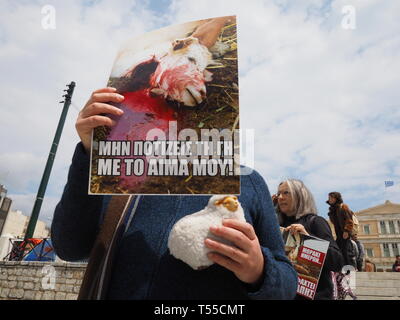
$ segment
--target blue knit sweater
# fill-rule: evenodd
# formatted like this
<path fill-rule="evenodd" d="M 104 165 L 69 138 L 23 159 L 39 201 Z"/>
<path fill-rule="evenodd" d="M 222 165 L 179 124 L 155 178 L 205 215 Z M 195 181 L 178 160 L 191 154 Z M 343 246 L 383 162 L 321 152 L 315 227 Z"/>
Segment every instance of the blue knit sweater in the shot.
<path fill-rule="evenodd" d="M 268 299 L 291 299 L 295 296 L 297 284 L 297 275 L 291 264 L 285 256 L 283 244 L 277 220 L 271 200 L 269 191 L 263 178 L 254 170 L 250 175 L 242 175 L 241 180 L 241 192 L 239 200 L 244 210 L 246 220 L 253 225 L 261 245 L 265 263 L 262 281 L 256 288 L 243 283 L 230 271 L 216 264 L 202 271 L 195 271 L 183 262 L 170 255 L 167 245 L 168 234 L 175 222 L 184 216 L 203 209 L 208 204 L 209 196 L 141 196 L 134 216 L 125 233 L 119 242 L 112 269 L 110 285 L 107 294 L 107 299 Z M 75 151 L 63 195 L 55 210 L 52 226 L 52 241 L 57 255 L 64 260 L 73 261 L 88 258 L 100 226 L 110 196 L 88 195 L 89 167 L 89 159 L 80 143 Z"/>

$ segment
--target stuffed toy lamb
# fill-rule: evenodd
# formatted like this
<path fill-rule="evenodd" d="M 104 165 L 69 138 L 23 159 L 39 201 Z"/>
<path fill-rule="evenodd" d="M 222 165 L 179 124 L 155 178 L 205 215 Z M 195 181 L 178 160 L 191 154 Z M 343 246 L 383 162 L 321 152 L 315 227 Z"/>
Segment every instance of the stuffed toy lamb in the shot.
<path fill-rule="evenodd" d="M 204 243 L 205 239 L 208 238 L 231 245 L 232 243 L 213 234 L 209 230 L 211 226 L 222 226 L 222 221 L 227 218 L 236 219 L 245 222 L 244 212 L 236 196 L 230 195 L 216 195 L 211 197 L 206 207 L 202 210 L 182 218 L 174 225 L 169 235 L 168 246 L 171 254 L 176 258 L 181 260 L 196 270 L 204 269 L 214 263 L 208 259 L 207 254 L 211 249 L 207 248 Z"/>

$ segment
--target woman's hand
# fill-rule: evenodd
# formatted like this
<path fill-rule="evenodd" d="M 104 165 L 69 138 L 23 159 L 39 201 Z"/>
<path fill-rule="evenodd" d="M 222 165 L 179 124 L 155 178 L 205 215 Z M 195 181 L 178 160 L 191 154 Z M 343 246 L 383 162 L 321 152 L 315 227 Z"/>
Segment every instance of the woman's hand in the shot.
<path fill-rule="evenodd" d="M 309 235 L 309 233 L 307 232 L 302 224 L 293 224 L 284 229 L 286 230 L 284 231 L 290 231 L 291 234 L 300 233 L 307 235 Z"/>
<path fill-rule="evenodd" d="M 264 259 L 259 242 L 252 225 L 248 223 L 232 219 L 224 219 L 222 227 L 211 227 L 210 230 L 215 235 L 230 241 L 235 245 L 231 246 L 208 238 L 205 241 L 205 245 L 214 251 L 208 254 L 209 259 L 233 272 L 241 281 L 250 284 L 255 284 L 261 279 L 264 268 Z"/>
<path fill-rule="evenodd" d="M 91 141 L 91 133 L 94 128 L 100 126 L 114 126 L 116 122 L 103 114 L 111 114 L 119 116 L 123 114 L 123 110 L 106 103 L 110 102 L 121 103 L 125 97 L 117 93 L 115 88 L 107 87 L 94 91 L 86 104 L 80 112 L 77 119 L 75 126 L 78 134 L 87 153 L 90 153 Z"/>

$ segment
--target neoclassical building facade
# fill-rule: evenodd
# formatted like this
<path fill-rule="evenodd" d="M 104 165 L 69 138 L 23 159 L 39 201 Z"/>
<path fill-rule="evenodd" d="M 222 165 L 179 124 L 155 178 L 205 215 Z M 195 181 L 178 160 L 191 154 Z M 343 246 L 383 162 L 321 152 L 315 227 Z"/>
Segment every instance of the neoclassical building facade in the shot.
<path fill-rule="evenodd" d="M 379 271 L 390 271 L 394 262 L 396 255 L 400 255 L 400 204 L 393 203 L 388 200 L 382 204 L 356 212 L 355 213 L 359 220 L 360 228 L 358 238 L 364 246 L 365 250 L 366 258 L 370 259 L 376 266 Z"/>

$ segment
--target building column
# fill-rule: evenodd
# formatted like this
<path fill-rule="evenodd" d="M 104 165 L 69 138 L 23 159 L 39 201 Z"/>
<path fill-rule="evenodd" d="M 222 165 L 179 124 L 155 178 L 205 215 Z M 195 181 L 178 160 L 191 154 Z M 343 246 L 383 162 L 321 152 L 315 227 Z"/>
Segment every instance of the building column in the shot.
<path fill-rule="evenodd" d="M 390 257 L 394 257 L 393 246 L 392 248 L 392 243 L 390 243 L 388 244 L 390 255 Z"/>
<path fill-rule="evenodd" d="M 386 230 L 387 234 L 390 234 L 389 222 L 387 219 L 385 222 Z"/>
<path fill-rule="evenodd" d="M 380 224 L 381 221 L 379 220 L 377 220 L 376 224 L 377 222 L 378 232 L 379 235 L 383 233 L 382 232 Z"/>
<path fill-rule="evenodd" d="M 399 226 L 399 220 L 395 220 L 393 221 L 395 226 L 395 230 L 396 234 L 400 233 Z"/>
<path fill-rule="evenodd" d="M 397 251 L 396 249 L 397 254 L 400 254 L 400 248 L 399 247 L 400 243 L 396 243 L 397 247 Z M 393 247 L 395 244 L 392 244 Z M 396 253 L 393 254 L 396 256 Z M 394 246 L 393 249 L 394 251 Z"/>
<path fill-rule="evenodd" d="M 381 258 L 384 258 L 385 257 L 384 252 L 383 244 L 382 243 L 378 244 L 380 245 L 381 255 L 380 254 Z"/>

